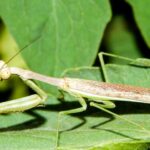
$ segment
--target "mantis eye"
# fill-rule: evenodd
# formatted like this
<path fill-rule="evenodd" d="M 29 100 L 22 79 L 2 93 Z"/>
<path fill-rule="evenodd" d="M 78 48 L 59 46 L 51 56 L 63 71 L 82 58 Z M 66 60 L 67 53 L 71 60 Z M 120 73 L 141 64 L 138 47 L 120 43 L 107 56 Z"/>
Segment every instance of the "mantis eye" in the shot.
<path fill-rule="evenodd" d="M 4 79 L 8 79 L 10 76 L 10 72 L 8 68 L 3 69 L 0 73 L 0 78 L 6 80 Z"/>
<path fill-rule="evenodd" d="M 2 61 L 0 61 L 0 79 L 3 80 L 4 78 L 4 80 L 9 78 L 11 74 L 9 69 L 6 64 Z"/>

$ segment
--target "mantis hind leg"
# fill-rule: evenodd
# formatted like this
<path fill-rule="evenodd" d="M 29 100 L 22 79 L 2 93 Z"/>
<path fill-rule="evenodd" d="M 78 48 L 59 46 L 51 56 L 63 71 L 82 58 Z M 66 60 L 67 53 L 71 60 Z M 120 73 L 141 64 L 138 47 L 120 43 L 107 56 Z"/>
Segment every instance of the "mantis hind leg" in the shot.
<path fill-rule="evenodd" d="M 13 100 L 12 100 L 5 102 L 0 103 L 0 111 L 1 115 L 3 113 L 20 112 L 30 109 L 41 104 L 43 104 L 47 97 L 46 93 L 36 85 L 33 81 L 24 79 L 22 77 L 22 79 L 28 86 L 34 90 L 37 94 L 34 94 L 30 96 L 26 96 L 26 97 Z"/>
<path fill-rule="evenodd" d="M 115 104 L 113 102 L 109 101 L 103 101 L 102 100 L 103 104 L 101 104 L 94 102 L 90 102 L 90 106 L 96 107 L 97 108 L 105 112 L 114 116 L 115 117 L 125 121 L 126 122 L 127 122 L 133 125 L 141 128 L 142 130 L 147 131 L 144 127 L 138 124 L 123 117 L 122 117 L 119 115 L 108 110 L 109 109 L 116 107 L 115 106 Z"/>
<path fill-rule="evenodd" d="M 130 62 L 133 62 L 134 60 L 130 58 L 125 57 L 116 55 L 115 54 L 111 54 L 103 52 L 100 52 L 99 54 L 99 58 L 101 66 L 103 72 L 104 80 L 107 82 L 109 82 L 109 80 L 105 66 L 104 60 L 103 56 L 106 56 L 120 59 Z"/>
<path fill-rule="evenodd" d="M 130 62 L 128 64 L 130 65 L 142 67 L 150 67 L 150 61 L 149 59 L 141 58 L 133 59 L 122 56 L 117 55 L 103 52 L 100 52 L 99 54 L 99 58 L 101 66 L 103 73 L 104 78 L 106 82 L 109 82 L 109 80 L 106 70 L 104 61 L 103 57 L 106 56 L 119 59 Z"/>

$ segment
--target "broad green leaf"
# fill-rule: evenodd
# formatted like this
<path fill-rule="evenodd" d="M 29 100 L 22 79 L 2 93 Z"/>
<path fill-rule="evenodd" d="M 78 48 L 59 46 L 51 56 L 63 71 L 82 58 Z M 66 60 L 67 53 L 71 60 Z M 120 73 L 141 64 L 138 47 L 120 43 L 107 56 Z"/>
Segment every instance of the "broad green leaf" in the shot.
<path fill-rule="evenodd" d="M 114 150 L 123 150 L 121 149 L 126 150 L 148 150 L 149 146 L 149 144 L 147 144 L 140 142 L 142 143 L 139 142 L 138 144 L 133 142 L 134 143 L 124 143 L 114 144 L 112 145 L 108 144 L 108 146 L 106 146 L 103 148 L 100 146 L 93 149 L 89 149 L 92 150 L 111 150 L 109 149 Z"/>
<path fill-rule="evenodd" d="M 150 34 L 149 32 L 150 28 L 150 24 L 149 20 L 150 16 L 150 11 L 148 7 L 150 5 L 150 1 L 148 0 L 143 1 L 137 0 L 127 0 L 127 2 L 131 5 L 133 10 L 133 14 L 137 23 L 138 26 L 148 46 L 150 47 Z"/>
<path fill-rule="evenodd" d="M 143 139 L 142 143 L 137 141 L 133 144 L 132 138 L 126 141 L 126 140 L 116 136 L 110 135 L 105 132 L 103 136 L 102 132 L 95 131 L 98 134 L 94 134 L 94 129 L 88 131 L 87 127 L 85 132 L 83 130 L 78 129 L 79 133 L 75 133 L 71 133 L 71 135 L 66 133 L 66 137 L 70 136 L 70 139 L 74 139 L 74 142 L 77 138 L 76 135 L 77 134 L 77 136 L 81 136 L 82 141 L 81 142 L 77 142 L 77 145 L 69 141 L 67 146 L 65 146 L 61 149 L 75 149 L 74 147 L 78 146 L 79 149 L 79 144 L 81 144 L 80 147 L 91 147 L 88 149 L 118 149 L 122 147 L 122 148 L 131 150 L 134 149 L 147 149 L 149 146 L 149 136 L 148 134 L 148 138 L 146 133 L 143 134 L 145 135 L 139 139 Z M 150 88 L 150 80 L 149 76 L 150 72 L 150 68 L 144 68 L 132 66 L 128 66 L 124 65 L 125 66 L 113 65 L 107 65 L 106 67 L 107 71 L 110 81 L 116 83 L 120 83 L 146 87 Z M 147 108 L 149 107 L 147 103 L 147 105 L 137 104 L 131 103 L 127 104 L 124 102 L 120 102 L 120 107 L 117 102 L 117 109 L 116 113 L 120 113 L 121 114 L 126 112 L 128 113 L 122 116 L 125 117 L 130 117 L 127 119 L 133 119 L 136 123 L 137 121 L 143 123 L 141 124 L 148 127 L 145 128 L 150 128 L 146 121 L 150 121 L 150 116 L 146 113 L 149 112 Z M 85 69 L 78 68 L 67 73 L 66 76 L 85 78 L 94 80 L 94 76 L 96 81 L 97 80 L 102 80 L 101 75 L 99 71 L 99 68 L 91 68 L 93 69 L 83 68 Z M 130 130 L 129 136 L 134 135 L 134 131 L 134 130 L 130 128 L 130 125 L 126 125 L 125 122 L 123 124 L 119 123 L 118 122 L 119 126 L 113 126 L 113 124 L 111 121 L 111 125 L 108 125 L 110 129 L 112 127 L 116 134 L 117 134 L 116 129 L 116 127 L 119 131 L 119 134 L 123 132 L 127 133 L 127 130 Z M 97 144 L 95 139 L 100 139 L 97 141 L 101 143 Z M 89 145 L 93 142 L 96 145 L 94 146 Z M 139 130 L 135 134 L 137 135 L 134 137 L 139 137 L 137 134 Z M 94 122 L 93 118 L 89 121 Z M 88 140 L 90 144 L 87 146 Z M 64 127 L 68 126 L 65 123 Z M 81 135 L 80 135 L 80 131 L 82 131 Z M 109 137 L 111 138 L 109 142 Z M 66 140 L 65 137 L 64 135 L 64 139 Z M 86 123 L 88 124 L 88 120 Z M 68 144 L 70 147 L 68 148 Z M 86 132 L 87 130 L 88 134 Z M 63 133 L 62 136 L 63 138 Z M 84 148 L 87 149 L 89 148 Z"/>
<path fill-rule="evenodd" d="M 20 48 L 29 43 L 34 39 L 40 36 L 42 36 L 38 41 L 26 49 L 23 53 L 25 60 L 31 69 L 40 73 L 46 74 L 47 75 L 60 76 L 63 70 L 74 67 L 83 66 L 91 66 L 95 60 L 100 42 L 105 28 L 111 16 L 111 12 L 109 2 L 105 0 L 71 0 L 45 0 L 43 3 L 43 0 L 34 0 L 30 1 L 18 0 L 8 0 L 0 2 L 0 14 L 3 21 L 19 45 Z M 45 90 L 45 84 L 43 84 Z"/>
<path fill-rule="evenodd" d="M 49 75 L 60 76 L 65 69 L 74 68 L 65 74 L 67 76 L 103 81 L 102 74 L 98 68 L 90 68 L 80 69 L 81 66 L 91 66 L 97 54 L 97 49 L 105 27 L 110 18 L 110 11 L 109 2 L 104 0 L 70 0 L 45 0 L 44 3 L 40 0 L 24 1 L 11 0 L 0 1 L 0 14 L 5 24 L 21 48 L 27 43 L 31 41 L 40 35 L 43 37 L 40 39 L 29 48 L 24 51 L 24 57 L 31 69 L 38 72 Z M 85 112 L 72 115 L 63 116 L 59 116 L 58 112 L 69 109 L 76 108 L 80 106 L 76 98 L 69 100 L 71 101 L 60 101 L 60 99 L 49 97 L 44 107 L 35 108 L 25 113 L 19 113 L 4 115 L 0 115 L 0 148 L 4 150 L 13 150 L 40 149 L 45 150 L 49 149 L 53 150 L 57 149 L 64 150 L 81 150 L 114 149 L 121 148 L 133 150 L 139 148 L 143 150 L 147 148 L 150 141 L 150 125 L 149 106 L 146 104 L 138 104 L 123 102 L 116 102 L 117 108 L 113 110 L 116 113 L 145 127 L 149 131 L 145 131 L 120 119 L 116 119 L 110 115 L 103 112 L 97 109 L 89 107 Z M 111 82 L 129 84 L 150 87 L 149 83 L 149 68 L 136 67 L 132 66 L 107 65 L 107 72 L 111 81 Z M 60 122 L 59 133 L 59 137 L 57 137 L 58 121 Z M 46 89 L 48 94 L 51 92 Z M 43 87 L 47 87 L 44 83 Z M 79 69 L 74 69 L 76 67 Z"/>
<path fill-rule="evenodd" d="M 120 115 L 125 118 L 135 122 L 145 127 L 149 131 L 144 131 L 140 128 L 122 120 L 117 118 L 115 118 L 108 114 L 97 109 L 90 107 L 84 112 L 72 115 L 61 116 L 58 118 L 58 112 L 63 110 L 67 110 L 72 108 L 76 108 L 80 106 L 77 101 L 64 101 L 60 102 L 54 98 L 50 97 L 46 103 L 45 107 L 40 107 L 25 113 L 17 113 L 9 115 L 1 115 L 0 118 L 1 122 L 0 127 L 0 148 L 6 150 L 11 148 L 17 150 L 34 149 L 38 150 L 39 149 L 45 150 L 49 149 L 53 150 L 57 148 L 57 149 L 62 150 L 75 150 L 79 149 L 86 150 L 113 149 L 115 150 L 120 147 L 131 150 L 135 149 L 139 147 L 144 150 L 149 146 L 148 144 L 150 141 L 150 123 L 149 106 L 148 104 L 120 102 L 116 102 L 116 109 L 112 110 L 114 112 Z M 148 78 L 148 74 L 150 74 L 150 68 L 144 68 L 131 66 L 111 65 L 106 65 L 109 76 L 112 82 L 136 85 L 139 84 L 139 86 L 150 86 L 150 78 Z M 79 78 L 83 78 L 102 81 L 102 75 L 99 68 L 92 68 L 81 68 L 73 69 L 65 73 L 65 76 L 67 76 Z M 60 123 L 59 134 L 59 138 L 57 137 L 58 123 L 58 119 Z M 133 79 L 129 84 L 129 80 Z M 145 79 L 148 83 L 146 85 Z"/>
<path fill-rule="evenodd" d="M 150 68 L 145 67 L 147 68 L 132 66 L 120 66 L 113 64 L 112 65 L 108 65 L 108 67 L 107 72 L 109 77 L 109 81 L 115 83 L 119 83 L 133 85 L 137 86 L 146 87 L 150 88 Z"/>
<path fill-rule="evenodd" d="M 62 77 L 66 77 L 77 78 L 85 79 L 89 80 L 87 79 L 92 80 L 103 81 L 103 75 L 100 71 L 100 68 L 98 67 L 77 67 L 79 68 L 74 68 L 66 70 L 62 75 Z"/>

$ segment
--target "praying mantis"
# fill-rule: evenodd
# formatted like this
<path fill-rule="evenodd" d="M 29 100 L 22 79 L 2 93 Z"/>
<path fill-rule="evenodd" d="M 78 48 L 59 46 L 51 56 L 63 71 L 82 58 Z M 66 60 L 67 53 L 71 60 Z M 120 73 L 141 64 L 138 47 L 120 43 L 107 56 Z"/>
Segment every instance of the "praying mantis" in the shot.
<path fill-rule="evenodd" d="M 47 94 L 32 81 L 33 80 L 38 80 L 57 87 L 73 96 L 75 96 L 78 101 L 81 105 L 81 107 L 73 109 L 60 112 L 59 114 L 70 114 L 82 112 L 86 110 L 87 109 L 87 105 L 86 100 L 90 101 L 90 106 L 95 107 L 108 113 L 114 116 L 122 119 L 141 128 L 145 130 L 142 126 L 136 123 L 126 119 L 108 110 L 109 109 L 115 108 L 115 104 L 111 101 L 127 101 L 145 103 L 150 104 L 150 88 L 145 88 L 126 85 L 120 84 L 115 84 L 104 82 L 100 82 L 96 81 L 65 77 L 66 78 L 59 78 L 46 76 L 32 71 L 19 68 L 15 67 L 8 67 L 6 63 L 4 61 L 0 61 L 0 78 L 1 80 L 5 80 L 9 78 L 12 74 L 18 75 L 25 83 L 37 93 L 33 95 L 22 98 L 21 98 L 0 103 L 0 114 L 6 113 L 19 112 L 25 111 L 32 108 L 36 107 L 36 106 L 44 104 L 47 98 Z M 106 80 L 108 80 L 108 77 L 106 75 L 106 71 L 104 67 L 103 55 L 107 55 L 109 56 L 116 57 L 116 55 L 112 55 L 105 53 L 100 53 L 99 56 L 103 71 L 104 75 L 106 76 Z M 133 60 L 131 59 L 125 58 L 126 60 L 131 61 Z M 120 57 L 123 58 L 125 57 Z"/>

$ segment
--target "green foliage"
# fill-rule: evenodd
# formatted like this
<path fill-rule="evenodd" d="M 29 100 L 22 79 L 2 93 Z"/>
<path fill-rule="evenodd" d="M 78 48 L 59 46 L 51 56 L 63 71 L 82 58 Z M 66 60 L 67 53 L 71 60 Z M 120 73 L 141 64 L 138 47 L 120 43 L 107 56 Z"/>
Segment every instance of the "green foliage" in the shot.
<path fill-rule="evenodd" d="M 146 7 L 150 5 L 150 1 L 148 0 L 146 0 L 143 2 L 139 0 L 138 1 L 136 0 L 127 0 L 128 3 L 131 4 L 135 18 L 135 19 L 140 30 L 142 34 L 144 39 L 149 47 L 150 47 L 150 34 L 149 32 L 150 28 L 149 23 L 150 13 L 149 9 L 145 9 Z"/>
<path fill-rule="evenodd" d="M 42 36 L 42 38 L 35 43 L 30 47 L 26 49 L 23 53 L 24 58 L 32 70 L 49 75 L 60 76 L 61 72 L 66 69 L 72 67 L 85 66 L 89 66 L 93 63 L 98 51 L 99 44 L 103 34 L 105 28 L 111 16 L 111 12 L 109 3 L 104 0 L 100 1 L 80 0 L 79 1 L 61 0 L 57 1 L 47 0 L 43 2 L 42 0 L 26 1 L 16 1 L 18 0 L 12 2 L 8 0 L 0 3 L 0 13 L 4 22 L 9 29 L 11 33 L 15 38 L 20 47 L 22 47 L 38 36 Z M 45 84 L 42 84 L 42 87 L 46 90 L 47 88 Z M 9 9 L 4 9 L 6 5 Z M 105 17 L 103 14 L 105 11 Z M 84 58 L 84 61 L 80 58 Z"/>
<path fill-rule="evenodd" d="M 150 25 L 149 18 L 150 10 L 145 8 L 149 6 L 149 1 L 132 0 L 122 1 L 118 0 L 111 3 L 105 0 L 34 0 L 30 1 L 16 0 L 0 0 L 0 13 L 2 22 L 0 28 L 1 37 L 7 29 L 11 38 L 0 38 L 0 49 L 4 51 L 7 47 L 2 45 L 10 45 L 9 52 L 5 51 L 8 58 L 3 57 L 5 60 L 10 58 L 11 49 L 16 52 L 15 40 L 19 47 L 21 48 L 34 39 L 40 36 L 42 37 L 22 52 L 23 59 L 31 70 L 47 75 L 54 76 L 66 76 L 93 80 L 104 81 L 103 76 L 97 56 L 100 46 L 100 51 L 110 52 L 135 59 L 131 64 L 133 65 L 127 65 L 128 61 L 122 64 L 122 60 L 110 58 L 106 59 L 109 64 L 105 65 L 110 81 L 114 83 L 118 83 L 129 84 L 144 87 L 150 87 L 150 63 L 149 59 L 142 59 L 137 57 L 149 56 L 149 50 L 147 44 L 149 47 L 149 34 L 148 29 Z M 94 108 L 88 107 L 86 112 L 68 116 L 62 116 L 58 119 L 58 113 L 63 110 L 79 107 L 78 101 L 69 97 L 62 101 L 57 98 L 59 92 L 53 87 L 44 83 L 36 82 L 40 86 L 50 95 L 44 107 L 38 107 L 27 112 L 4 115 L 0 115 L 0 149 L 6 150 L 10 149 L 21 150 L 29 149 L 44 150 L 50 149 L 69 150 L 118 150 L 122 149 L 129 150 L 148 150 L 150 139 L 150 132 L 145 132 L 139 128 Z M 116 102 L 117 108 L 112 111 L 130 120 L 140 124 L 148 130 L 150 130 L 150 125 L 149 105 L 145 104 L 121 102 Z M 61 123 L 59 139 L 57 136 L 57 125 L 59 119 Z M 126 8 L 121 10 L 121 12 L 114 13 L 119 5 Z M 21 59 L 12 64 L 19 65 Z M 128 14 L 127 9 L 133 10 Z M 19 82 L 17 86 L 24 85 Z M 93 63 L 98 67 L 92 67 Z M 129 23 L 131 18 L 133 24 Z M 19 67 L 24 67 L 24 64 Z"/>

